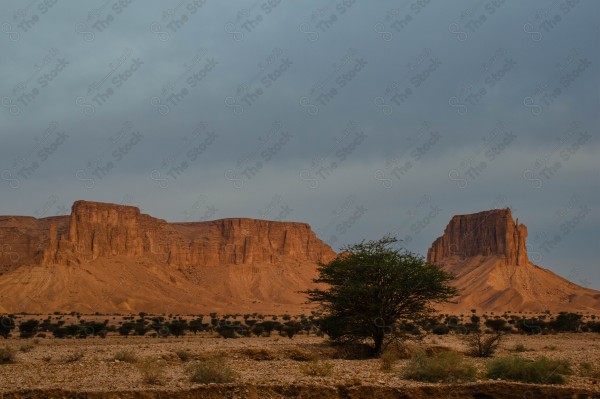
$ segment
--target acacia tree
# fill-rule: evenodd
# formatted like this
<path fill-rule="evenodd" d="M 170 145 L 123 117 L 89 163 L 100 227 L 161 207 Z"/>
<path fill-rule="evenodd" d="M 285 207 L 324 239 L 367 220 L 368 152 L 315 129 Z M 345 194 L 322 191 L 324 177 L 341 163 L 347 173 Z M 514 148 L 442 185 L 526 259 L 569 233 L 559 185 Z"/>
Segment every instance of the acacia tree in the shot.
<path fill-rule="evenodd" d="M 326 288 L 319 288 L 306 291 L 309 301 L 320 303 L 325 316 L 319 320 L 320 328 L 334 340 L 340 342 L 354 342 L 372 339 L 373 355 L 377 356 L 381 353 L 387 334 L 392 332 L 394 324 L 399 320 L 406 319 L 416 322 L 431 315 L 434 311 L 432 304 L 449 302 L 459 291 L 448 284 L 454 277 L 437 266 L 427 263 L 423 257 L 406 250 L 397 249 L 392 246 L 398 241 L 395 237 L 386 236 L 376 241 L 365 241 L 342 248 L 342 254 L 327 264 L 320 264 L 318 269 L 319 277 L 313 282 L 326 284 Z"/>

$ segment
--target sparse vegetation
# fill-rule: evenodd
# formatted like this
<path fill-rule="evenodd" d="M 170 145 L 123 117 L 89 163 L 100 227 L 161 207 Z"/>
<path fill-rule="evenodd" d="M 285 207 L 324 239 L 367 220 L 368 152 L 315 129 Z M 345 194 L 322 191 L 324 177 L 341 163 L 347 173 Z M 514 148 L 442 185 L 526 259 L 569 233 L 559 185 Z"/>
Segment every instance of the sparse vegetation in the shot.
<path fill-rule="evenodd" d="M 190 378 L 191 382 L 204 384 L 213 383 L 229 383 L 234 381 L 235 377 L 235 372 L 228 366 L 227 366 L 222 358 L 213 358 L 191 364 L 186 370 Z"/>
<path fill-rule="evenodd" d="M 558 359 L 558 360 L 542 357 L 536 360 L 525 359 L 519 356 L 511 356 L 509 357 L 503 357 L 489 361 L 487 365 L 487 377 L 493 379 L 498 379 L 530 383 L 549 384 L 561 384 L 565 382 L 565 376 L 573 374 L 570 363 L 566 360 Z"/>
<path fill-rule="evenodd" d="M 318 357 L 314 357 L 306 363 L 301 365 L 301 370 L 305 375 L 312 376 L 318 376 L 325 377 L 333 375 L 334 367 L 333 363 L 319 359 Z"/>
<path fill-rule="evenodd" d="M 180 360 L 184 362 L 186 362 L 192 359 L 192 354 L 189 350 L 183 349 L 178 349 L 180 350 L 176 350 L 175 353 Z"/>
<path fill-rule="evenodd" d="M 8 346 L 4 346 L 3 348 L 0 348 L 0 364 L 7 364 L 15 362 L 16 354 L 15 350 L 12 348 Z"/>
<path fill-rule="evenodd" d="M 596 379 L 600 379 L 600 367 L 594 366 L 592 363 L 588 362 L 584 362 L 579 365 L 579 374 L 584 377 L 587 377 Z"/>
<path fill-rule="evenodd" d="M 404 372 L 404 376 L 409 379 L 420 381 L 433 382 L 444 382 L 473 381 L 476 375 L 476 370 L 474 365 L 466 360 L 459 353 L 452 351 L 445 351 L 429 356 L 425 353 L 420 353 L 411 360 L 406 367 Z"/>
<path fill-rule="evenodd" d="M 468 354 L 477 357 L 490 357 L 494 355 L 500 344 L 504 336 L 500 331 L 493 334 L 484 334 L 479 331 L 474 331 L 464 337 L 468 347 Z"/>
<path fill-rule="evenodd" d="M 81 351 L 77 351 L 67 355 L 62 359 L 64 363 L 72 363 L 77 362 L 83 358 L 84 357 L 84 353 Z"/>
<path fill-rule="evenodd" d="M 118 361 L 130 363 L 134 363 L 137 362 L 137 357 L 133 351 L 129 350 L 121 350 L 123 351 L 119 351 L 114 354 L 113 359 Z"/>
<path fill-rule="evenodd" d="M 394 353 L 390 352 L 384 352 L 380 357 L 380 370 L 385 372 L 389 372 L 393 371 L 395 363 L 398 361 L 398 358 Z"/>
<path fill-rule="evenodd" d="M 155 359 L 148 358 L 137 364 L 137 366 L 140 371 L 142 375 L 142 380 L 144 384 L 153 385 L 162 385 L 164 378 L 164 365 L 159 361 Z"/>
<path fill-rule="evenodd" d="M 521 343 L 517 344 L 516 344 L 512 350 L 515 352 L 519 353 L 526 352 L 528 349 Z"/>

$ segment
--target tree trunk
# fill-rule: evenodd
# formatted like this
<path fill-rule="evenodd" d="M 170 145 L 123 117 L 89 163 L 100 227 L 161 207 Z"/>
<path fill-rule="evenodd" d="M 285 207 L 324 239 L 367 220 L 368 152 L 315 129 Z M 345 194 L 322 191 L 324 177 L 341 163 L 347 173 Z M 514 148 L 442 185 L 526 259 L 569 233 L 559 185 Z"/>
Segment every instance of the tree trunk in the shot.
<path fill-rule="evenodd" d="M 379 357 L 380 354 L 382 349 L 385 336 L 385 331 L 384 333 L 383 329 L 378 329 L 373 335 L 374 344 L 373 353 L 374 357 Z"/>

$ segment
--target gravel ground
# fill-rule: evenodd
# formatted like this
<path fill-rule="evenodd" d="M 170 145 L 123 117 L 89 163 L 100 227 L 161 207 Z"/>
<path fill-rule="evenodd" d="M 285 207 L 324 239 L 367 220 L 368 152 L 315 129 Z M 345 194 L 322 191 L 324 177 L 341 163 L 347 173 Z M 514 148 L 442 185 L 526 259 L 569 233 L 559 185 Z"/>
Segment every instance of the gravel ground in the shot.
<path fill-rule="evenodd" d="M 392 372 L 381 372 L 379 360 L 352 360 L 330 359 L 332 352 L 325 339 L 317 337 L 296 336 L 292 339 L 278 336 L 255 338 L 225 339 L 206 334 L 188 335 L 181 338 L 120 337 L 110 335 L 106 338 L 66 339 L 45 338 L 37 340 L 35 345 L 32 340 L 9 339 L 0 341 L 0 347 L 7 345 L 17 350 L 16 362 L 0 365 L 0 392 L 28 389 L 111 390 L 138 389 L 188 389 L 200 385 L 191 382 L 185 371 L 190 362 L 214 356 L 223 357 L 227 364 L 237 373 L 236 384 L 316 384 L 326 386 L 341 385 L 408 386 L 431 385 L 403 379 L 402 371 L 408 360 L 401 360 L 396 363 Z M 497 355 L 514 354 L 513 348 L 518 344 L 523 344 L 527 350 L 520 355 L 529 358 L 544 357 L 569 359 L 572 363 L 576 374 L 568 378 L 567 387 L 582 388 L 600 392 L 600 381 L 594 378 L 578 376 L 579 364 L 584 361 L 600 366 L 600 334 L 583 333 L 539 336 L 513 335 L 507 336 Z M 164 373 L 161 384 L 155 386 L 144 383 L 138 364 L 114 360 L 114 355 L 120 351 L 133 351 L 139 360 L 150 358 L 159 364 Z M 289 359 L 290 351 L 314 352 L 334 365 L 333 375 L 325 377 L 307 376 L 302 369 L 306 362 Z M 428 336 L 422 342 L 409 344 L 412 351 L 430 347 L 449 347 L 459 351 L 465 351 L 466 347 L 459 337 L 452 335 L 442 336 Z M 260 361 L 250 359 L 247 350 L 265 349 L 273 359 Z M 473 359 L 479 371 L 479 383 L 488 382 L 483 375 L 486 360 Z M 176 353 L 179 349 L 187 351 L 193 356 L 190 361 L 182 361 Z"/>

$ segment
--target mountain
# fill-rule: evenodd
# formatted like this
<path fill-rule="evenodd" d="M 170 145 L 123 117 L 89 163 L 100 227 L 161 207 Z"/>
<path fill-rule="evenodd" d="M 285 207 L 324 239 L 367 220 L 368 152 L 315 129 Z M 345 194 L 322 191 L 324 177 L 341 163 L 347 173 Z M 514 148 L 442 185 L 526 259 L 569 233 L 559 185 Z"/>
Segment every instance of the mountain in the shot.
<path fill-rule="evenodd" d="M 531 262 L 527 254 L 527 226 L 514 221 L 510 209 L 495 209 L 473 214 L 454 216 L 446 227 L 443 235 L 434 241 L 427 254 L 427 260 L 442 267 L 456 276 L 453 285 L 462 290 L 457 305 L 446 305 L 447 311 L 468 311 L 472 308 L 489 311 L 600 311 L 600 291 L 585 288 L 577 285 Z"/>
<path fill-rule="evenodd" d="M 132 312 L 169 313 L 234 312 L 306 312 L 305 296 L 297 292 L 312 287 L 318 262 L 327 262 L 336 256 L 335 252 L 317 237 L 308 224 L 237 218 L 187 223 L 171 223 L 143 214 L 136 207 L 83 201 L 73 203 L 71 215 L 38 219 L 30 217 L 0 216 L 0 312 L 40 312 L 67 311 L 114 313 Z"/>

